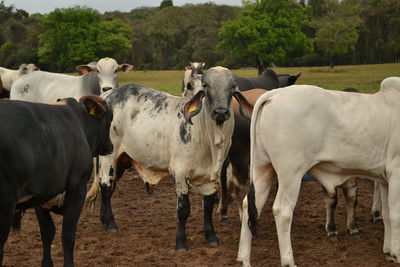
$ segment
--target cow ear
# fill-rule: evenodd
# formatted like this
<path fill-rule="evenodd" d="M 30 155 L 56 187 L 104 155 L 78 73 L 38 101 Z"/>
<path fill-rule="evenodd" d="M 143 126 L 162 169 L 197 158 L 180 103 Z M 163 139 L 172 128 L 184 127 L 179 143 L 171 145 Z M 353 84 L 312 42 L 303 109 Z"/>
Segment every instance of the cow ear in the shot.
<path fill-rule="evenodd" d="M 105 112 L 103 108 L 101 107 L 99 103 L 91 98 L 87 98 L 83 99 L 83 102 L 89 114 L 89 115 L 93 116 L 97 118 L 101 118 L 104 114 Z"/>
<path fill-rule="evenodd" d="M 191 120 L 191 118 L 198 114 L 201 111 L 202 107 L 202 101 L 201 101 L 205 94 L 204 90 L 199 90 L 184 106 L 183 111 L 185 119 L 189 122 L 187 123 L 193 124 Z"/>
<path fill-rule="evenodd" d="M 80 71 L 83 75 L 90 73 L 90 72 L 95 70 L 92 66 L 88 65 L 78 65 L 80 66 L 76 66 L 76 70 Z"/>
<path fill-rule="evenodd" d="M 253 107 L 241 93 L 237 87 L 233 93 L 233 95 L 238 102 L 240 106 L 240 112 L 242 116 L 250 120 L 252 115 Z"/>
<path fill-rule="evenodd" d="M 191 70 L 193 68 L 190 66 L 185 66 L 185 70 Z"/>
<path fill-rule="evenodd" d="M 133 69 L 133 65 L 127 64 L 121 64 L 118 69 L 118 71 L 127 72 L 131 71 Z"/>

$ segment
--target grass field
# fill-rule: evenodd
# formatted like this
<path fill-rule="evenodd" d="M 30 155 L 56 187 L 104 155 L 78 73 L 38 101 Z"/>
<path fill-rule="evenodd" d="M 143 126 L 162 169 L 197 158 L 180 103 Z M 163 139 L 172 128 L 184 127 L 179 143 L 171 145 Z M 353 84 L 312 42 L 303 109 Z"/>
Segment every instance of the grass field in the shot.
<path fill-rule="evenodd" d="M 335 67 L 334 72 L 329 72 L 329 67 L 302 67 L 280 68 L 273 68 L 278 74 L 302 72 L 302 74 L 296 84 L 307 84 L 316 85 L 328 89 L 340 90 L 350 86 L 358 89 L 363 92 L 370 93 L 376 92 L 379 88 L 381 82 L 384 78 L 392 76 L 400 76 L 400 64 L 380 64 L 378 65 L 359 65 L 339 66 Z M 180 90 L 184 71 L 148 71 L 134 70 L 128 73 L 123 73 L 119 74 L 120 86 L 129 83 L 135 83 L 167 92 L 176 95 L 180 95 Z M 256 69 L 240 69 L 238 70 L 232 70 L 235 75 L 242 77 L 256 77 L 257 73 Z"/>

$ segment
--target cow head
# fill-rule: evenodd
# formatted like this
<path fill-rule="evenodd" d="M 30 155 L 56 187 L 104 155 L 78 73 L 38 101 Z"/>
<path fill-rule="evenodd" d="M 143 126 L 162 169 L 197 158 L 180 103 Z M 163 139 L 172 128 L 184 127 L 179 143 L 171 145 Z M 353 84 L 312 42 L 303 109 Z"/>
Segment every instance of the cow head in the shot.
<path fill-rule="evenodd" d="M 230 70 L 222 67 L 214 67 L 209 69 L 206 73 L 202 75 L 202 88 L 196 92 L 192 98 L 184 105 L 184 116 L 191 124 L 191 118 L 199 113 L 202 108 L 202 98 L 205 97 L 204 103 L 212 119 L 219 125 L 221 125 L 230 118 L 230 108 L 232 97 L 233 95 L 235 97 L 240 105 L 241 114 L 249 117 L 252 111 L 252 106 L 240 92 L 234 77 Z"/>
<path fill-rule="evenodd" d="M 35 64 L 31 63 L 27 64 L 24 63 L 20 65 L 19 70 L 20 74 L 23 75 L 21 74 L 26 74 L 30 73 L 34 71 L 40 70 Z"/>
<path fill-rule="evenodd" d="M 92 145 L 93 156 L 110 154 L 113 150 L 113 146 L 109 136 L 109 131 L 113 116 L 112 112 L 107 104 L 104 99 L 98 96 L 91 95 L 80 98 L 79 102 L 84 104 L 86 111 L 90 117 L 92 122 L 93 127 L 88 134 L 94 135 L 89 137 L 93 139 Z"/>
<path fill-rule="evenodd" d="M 195 86 L 191 80 L 194 76 L 199 77 L 203 74 L 203 69 L 206 63 L 202 62 L 190 62 L 189 61 L 190 65 L 185 67 L 185 71 L 184 76 L 182 90 L 182 96 L 191 95 L 193 95 L 196 87 Z"/>
<path fill-rule="evenodd" d="M 301 74 L 301 72 L 294 74 L 279 74 L 278 77 L 279 83 L 279 87 L 284 87 L 292 85 L 294 85 Z"/>
<path fill-rule="evenodd" d="M 80 65 L 75 68 L 80 71 L 84 74 L 92 71 L 96 71 L 98 75 L 99 85 L 102 93 L 112 89 L 118 87 L 117 72 L 121 71 L 128 72 L 132 70 L 133 66 L 129 64 L 118 64 L 115 59 L 106 57 L 101 59 L 97 62 L 92 62 L 86 65 Z"/>

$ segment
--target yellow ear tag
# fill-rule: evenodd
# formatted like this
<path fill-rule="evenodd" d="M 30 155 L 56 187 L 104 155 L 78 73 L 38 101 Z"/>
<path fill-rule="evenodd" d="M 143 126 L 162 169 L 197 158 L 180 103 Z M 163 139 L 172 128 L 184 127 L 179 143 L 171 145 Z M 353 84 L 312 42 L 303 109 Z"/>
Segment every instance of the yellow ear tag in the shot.
<path fill-rule="evenodd" d="M 192 106 L 189 110 L 190 113 L 196 111 L 196 106 Z"/>
<path fill-rule="evenodd" d="M 90 110 L 90 115 L 93 115 L 94 116 L 96 112 L 96 108 L 94 107 L 93 106 Z"/>

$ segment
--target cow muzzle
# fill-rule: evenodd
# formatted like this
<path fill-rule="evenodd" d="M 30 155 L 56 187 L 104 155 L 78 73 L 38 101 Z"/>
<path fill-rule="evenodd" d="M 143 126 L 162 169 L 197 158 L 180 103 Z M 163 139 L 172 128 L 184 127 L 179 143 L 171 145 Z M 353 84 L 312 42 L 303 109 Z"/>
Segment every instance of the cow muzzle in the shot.
<path fill-rule="evenodd" d="M 224 122 L 230 118 L 230 110 L 226 108 L 220 107 L 214 109 L 211 116 L 213 120 L 215 120 L 219 126 L 220 125 L 224 123 Z"/>

